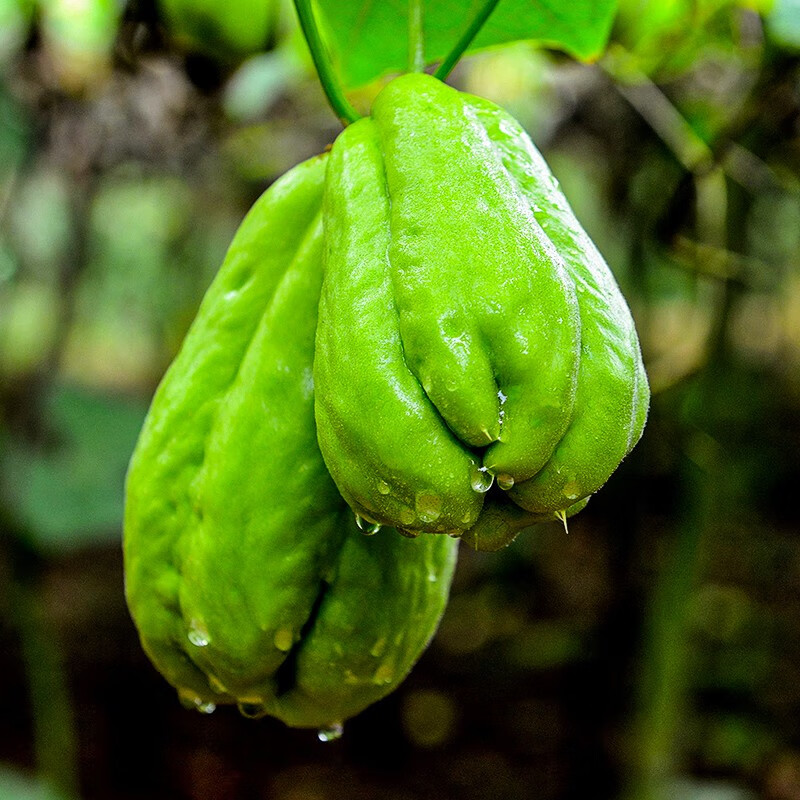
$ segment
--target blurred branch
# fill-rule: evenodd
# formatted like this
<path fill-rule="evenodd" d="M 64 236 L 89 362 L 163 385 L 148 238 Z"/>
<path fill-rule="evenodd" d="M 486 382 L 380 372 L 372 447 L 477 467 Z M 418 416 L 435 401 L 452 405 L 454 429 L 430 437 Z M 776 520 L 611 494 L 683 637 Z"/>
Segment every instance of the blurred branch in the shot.
<path fill-rule="evenodd" d="M 29 537 L 9 517 L 6 511 L 0 507 L 0 556 L 9 563 L 9 579 L 4 588 L 19 639 L 30 701 L 37 771 L 44 782 L 54 789 L 58 797 L 77 798 L 79 789 L 78 750 L 74 711 L 69 691 L 63 649 L 48 617 L 47 609 L 42 599 L 41 588 L 44 562 L 39 554 L 27 542 Z"/>
<path fill-rule="evenodd" d="M 599 63 L 600 68 L 611 78 L 616 89 L 639 114 L 670 149 L 676 158 L 687 171 L 695 175 L 707 174 L 718 165 L 733 180 L 751 193 L 760 193 L 766 188 L 780 188 L 780 182 L 770 167 L 755 155 L 737 143 L 729 143 L 722 155 L 718 156 L 696 132 L 659 86 L 637 66 L 635 57 L 618 45 L 609 49 L 607 54 Z"/>
<path fill-rule="evenodd" d="M 647 618 L 637 710 L 634 722 L 635 754 L 626 795 L 629 800 L 664 800 L 672 795 L 670 785 L 679 773 L 686 740 L 679 734 L 687 711 L 690 680 L 689 616 L 691 599 L 696 587 L 707 543 L 706 537 L 722 473 L 722 454 L 716 441 L 702 430 L 699 416 L 693 420 L 691 412 L 682 432 L 680 481 L 682 510 L 679 515 L 674 539 L 658 572 Z M 726 179 L 721 167 L 712 165 L 694 176 L 697 209 L 695 224 L 699 246 L 725 252 L 727 243 L 728 194 Z M 724 280 L 709 283 L 712 324 L 706 342 L 703 364 L 696 377 L 697 393 L 693 409 L 697 415 L 706 415 L 715 391 L 718 365 L 723 361 L 726 344 L 725 334 L 731 306 L 731 281 Z"/>

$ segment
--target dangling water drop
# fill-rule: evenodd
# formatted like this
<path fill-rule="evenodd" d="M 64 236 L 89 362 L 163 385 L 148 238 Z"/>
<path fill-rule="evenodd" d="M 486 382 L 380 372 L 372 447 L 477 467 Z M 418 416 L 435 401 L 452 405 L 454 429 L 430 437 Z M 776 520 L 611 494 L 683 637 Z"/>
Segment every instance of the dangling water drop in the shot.
<path fill-rule="evenodd" d="M 325 743 L 335 741 L 341 738 L 343 734 L 343 724 L 338 722 L 336 723 L 332 723 L 321 728 L 317 731 L 317 736 L 320 741 Z"/>
<path fill-rule="evenodd" d="M 381 528 L 381 524 L 371 522 L 357 514 L 355 516 L 357 527 L 365 535 L 369 536 L 377 534 Z"/>
<path fill-rule="evenodd" d="M 392 664 L 387 663 L 380 665 L 374 674 L 371 682 L 376 685 L 385 685 L 392 682 L 394 675 L 394 668 Z"/>
<path fill-rule="evenodd" d="M 276 631 L 273 638 L 273 645 L 279 650 L 283 652 L 288 652 L 294 643 L 294 634 L 292 630 L 287 628 L 283 628 Z"/>
<path fill-rule="evenodd" d="M 502 473 L 498 473 L 496 476 L 497 483 L 500 489 L 507 491 L 514 487 L 515 482 L 514 478 L 510 474 Z"/>
<path fill-rule="evenodd" d="M 406 506 L 401 506 L 398 513 L 399 521 L 404 525 L 410 525 L 415 521 L 416 517 L 415 512 L 410 508 Z"/>
<path fill-rule="evenodd" d="M 200 697 L 194 694 L 191 690 L 185 689 L 179 689 L 178 692 L 179 701 L 184 708 L 197 711 L 204 714 L 210 714 L 214 712 L 216 708 L 216 703 L 209 701 L 205 701 Z"/>
<path fill-rule="evenodd" d="M 187 638 L 192 645 L 199 647 L 205 647 L 209 644 L 210 640 L 207 632 L 198 625 L 193 623 L 193 624 L 188 633 Z"/>
<path fill-rule="evenodd" d="M 479 467 L 474 462 L 470 468 L 470 481 L 474 491 L 483 494 L 489 491 L 494 480 L 494 476 L 490 473 L 486 467 Z"/>

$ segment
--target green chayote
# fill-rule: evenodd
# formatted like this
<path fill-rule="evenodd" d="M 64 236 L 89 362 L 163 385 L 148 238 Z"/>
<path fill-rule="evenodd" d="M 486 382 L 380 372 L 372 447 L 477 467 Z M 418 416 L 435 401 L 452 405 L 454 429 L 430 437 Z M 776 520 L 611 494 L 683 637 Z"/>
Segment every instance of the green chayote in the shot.
<path fill-rule="evenodd" d="M 425 537 L 411 541 L 387 529 L 378 536 L 363 536 L 328 474 L 317 445 L 314 417 L 312 364 L 323 249 L 321 209 L 326 157 L 321 155 L 291 170 L 265 193 L 245 219 L 179 353 L 156 393 L 128 473 L 124 540 L 127 598 L 146 652 L 187 703 L 205 711 L 220 703 L 236 703 L 247 716 L 273 715 L 296 727 L 317 727 L 341 721 L 388 693 L 403 679 L 432 636 L 447 600 L 458 543 L 446 537 Z"/>
<path fill-rule="evenodd" d="M 319 311 L 314 372 L 318 438 L 326 464 L 344 499 L 364 519 L 416 531 L 463 533 L 473 545 L 493 548 L 530 523 L 574 513 L 608 478 L 641 436 L 650 396 L 633 321 L 609 269 L 573 215 L 553 176 L 521 127 L 511 116 L 487 101 L 461 93 L 426 75 L 414 74 L 394 79 L 376 98 L 371 117 L 352 124 L 337 139 L 330 154 L 324 200 L 325 274 Z"/>

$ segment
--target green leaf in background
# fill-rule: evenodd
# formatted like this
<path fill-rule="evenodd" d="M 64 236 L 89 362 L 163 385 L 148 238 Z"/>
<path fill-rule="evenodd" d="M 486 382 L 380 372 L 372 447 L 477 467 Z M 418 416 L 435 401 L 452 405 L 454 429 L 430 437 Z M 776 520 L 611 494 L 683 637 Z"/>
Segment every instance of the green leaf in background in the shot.
<path fill-rule="evenodd" d="M 190 49 L 201 50 L 233 61 L 238 56 L 259 52 L 265 49 L 275 24 L 276 8 L 273 0 L 227 0 L 223 3 L 216 0 L 159 0 L 158 4 L 173 35 Z"/>
<path fill-rule="evenodd" d="M 121 13 L 121 5 L 115 0 L 40 0 L 41 29 L 48 52 L 62 87 L 70 91 L 79 91 L 100 81 L 110 69 L 110 59 Z"/>
<path fill-rule="evenodd" d="M 0 66 L 8 61 L 22 46 L 27 35 L 33 9 L 31 0 L 0 0 Z"/>
<path fill-rule="evenodd" d="M 349 87 L 362 85 L 388 72 L 405 70 L 408 62 L 408 0 L 317 0 L 317 7 L 343 83 Z M 589 59 L 599 56 L 608 37 L 618 0 L 502 0 L 467 52 L 513 41 L 528 40 L 563 50 L 578 58 Z M 485 0 L 427 0 L 423 5 L 426 62 L 431 64 L 447 55 Z"/>
<path fill-rule="evenodd" d="M 773 40 L 780 45 L 795 50 L 800 50 L 800 0 L 776 0 L 767 18 L 767 28 Z"/>
<path fill-rule="evenodd" d="M 65 795 L 59 792 L 44 782 L 27 776 L 13 767 L 0 764 L 0 796 L 5 800 L 66 800 Z"/>
<path fill-rule="evenodd" d="M 75 388 L 54 388 L 46 399 L 43 418 L 48 420 L 52 440 L 38 447 L 9 436 L 7 442 L 0 442 L 0 500 L 29 532 L 35 547 L 46 552 L 58 552 L 94 542 L 119 539 L 123 512 L 123 484 L 128 462 L 145 415 L 145 407 L 129 400 L 89 392 Z"/>

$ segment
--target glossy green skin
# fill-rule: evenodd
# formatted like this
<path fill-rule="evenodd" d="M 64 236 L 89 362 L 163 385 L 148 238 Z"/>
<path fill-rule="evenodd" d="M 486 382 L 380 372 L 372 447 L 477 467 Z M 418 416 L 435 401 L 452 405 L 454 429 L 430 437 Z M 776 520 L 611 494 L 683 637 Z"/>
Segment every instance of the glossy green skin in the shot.
<path fill-rule="evenodd" d="M 317 305 L 322 278 L 321 204 L 326 158 L 320 156 L 291 170 L 265 193 L 245 219 L 178 355 L 156 393 L 128 473 L 124 544 L 127 600 L 149 657 L 188 704 L 238 703 L 249 716 L 273 715 L 296 727 L 317 727 L 345 719 L 391 691 L 408 672 L 434 632 L 446 602 L 458 543 L 437 536 L 408 541 L 389 529 L 369 538 L 362 534 L 328 474 L 317 445 L 313 409 L 312 365 Z"/>
<path fill-rule="evenodd" d="M 544 465 L 567 428 L 575 394 L 580 341 L 577 300 L 563 264 L 504 168 L 497 152 L 477 119 L 465 119 L 462 95 L 427 75 L 408 75 L 391 82 L 376 99 L 372 117 L 353 124 L 339 136 L 330 155 L 325 197 L 326 271 L 321 302 L 315 362 L 316 409 L 320 446 L 335 482 L 353 509 L 370 520 L 426 531 L 466 530 L 476 523 L 485 497 L 471 486 L 481 447 L 515 477 L 531 477 Z"/>
<path fill-rule="evenodd" d="M 159 5 L 172 34 L 188 43 L 190 47 L 223 57 L 244 56 L 265 50 L 273 27 L 276 10 L 273 0 L 182 0 L 159 0 Z"/>
<path fill-rule="evenodd" d="M 504 165 L 527 197 L 533 212 L 564 261 L 577 292 L 581 323 L 581 352 L 577 392 L 569 428 L 546 464 L 532 479 L 516 484 L 508 493 L 516 503 L 536 513 L 551 513 L 593 493 L 602 486 L 640 439 L 647 419 L 650 393 L 634 323 L 627 305 L 607 264 L 576 218 L 546 163 L 519 123 L 501 108 L 481 98 L 467 97 L 502 156 Z M 490 469 L 503 470 L 504 464 L 495 462 L 490 453 L 486 461 Z"/>
<path fill-rule="evenodd" d="M 414 74 L 393 80 L 376 99 L 372 117 L 349 126 L 334 143 L 329 163 L 324 204 L 325 268 L 314 365 L 318 435 L 323 456 L 341 493 L 356 512 L 376 522 L 429 532 L 465 531 L 481 524 L 481 512 L 512 531 L 569 512 L 603 484 L 640 437 L 647 411 L 647 382 L 630 313 L 605 262 L 578 224 L 543 161 L 518 123 L 493 104 L 458 92 L 427 75 Z M 503 498 L 489 497 L 472 487 L 479 466 L 503 478 L 508 497 L 530 514 L 519 513 Z"/>

